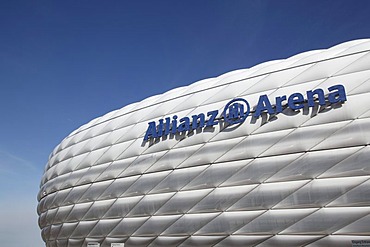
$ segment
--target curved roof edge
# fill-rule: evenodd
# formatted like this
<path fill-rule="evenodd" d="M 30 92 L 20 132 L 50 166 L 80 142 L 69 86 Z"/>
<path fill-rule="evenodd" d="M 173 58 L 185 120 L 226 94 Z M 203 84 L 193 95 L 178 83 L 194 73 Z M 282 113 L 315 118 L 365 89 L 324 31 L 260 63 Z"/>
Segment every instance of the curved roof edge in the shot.
<path fill-rule="evenodd" d="M 285 59 L 274 60 L 261 63 L 249 68 L 232 71 L 222 74 L 216 77 L 203 79 L 186 86 L 175 88 L 161 94 L 152 96 L 137 102 L 132 103 L 121 108 L 114 110 L 92 120 L 73 131 L 67 137 L 62 140 L 63 141 L 78 133 L 109 120 L 144 108 L 153 105 L 160 104 L 166 101 L 191 94 L 197 92 L 207 89 L 221 86 L 230 83 L 280 71 L 310 64 L 322 61 L 369 51 L 370 49 L 370 38 L 366 39 L 363 39 L 348 41 L 334 46 L 327 49 L 323 49 L 308 51 L 294 55 Z M 58 144 L 50 155 L 54 154 L 57 150 L 59 146 Z"/>

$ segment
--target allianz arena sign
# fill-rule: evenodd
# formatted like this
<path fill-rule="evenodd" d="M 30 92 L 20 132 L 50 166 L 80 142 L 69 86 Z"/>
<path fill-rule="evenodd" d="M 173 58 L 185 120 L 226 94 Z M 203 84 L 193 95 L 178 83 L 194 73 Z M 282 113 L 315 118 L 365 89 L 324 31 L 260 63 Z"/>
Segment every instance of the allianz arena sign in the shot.
<path fill-rule="evenodd" d="M 309 107 L 314 107 L 316 102 L 321 106 L 325 106 L 328 100 L 328 104 L 343 103 L 347 100 L 344 86 L 340 84 L 328 87 L 327 101 L 323 89 L 320 88 L 313 90 L 306 91 L 307 99 L 304 98 L 304 95 L 298 92 L 288 96 L 286 95 L 275 97 L 275 105 L 272 104 L 269 98 L 266 94 L 260 96 L 253 115 L 256 118 L 260 117 L 262 113 L 266 112 L 271 115 L 275 115 L 282 112 L 287 107 L 294 111 L 304 108 L 304 103 Z M 157 124 L 153 121 L 148 123 L 148 127 L 144 137 L 144 142 L 152 138 L 158 138 L 172 134 L 195 130 L 199 128 L 210 127 L 218 124 L 220 122 L 216 119 L 220 111 L 214 110 L 206 113 L 207 114 L 202 113 L 188 117 L 184 117 L 178 120 L 178 116 L 176 115 L 163 119 L 159 119 Z M 248 101 L 242 98 L 237 98 L 228 102 L 224 108 L 222 115 L 224 121 L 231 125 L 243 123 L 251 112 L 250 105 Z"/>
<path fill-rule="evenodd" d="M 128 247 L 148 246 L 171 247 L 205 246 L 210 247 L 251 247 L 282 246 L 333 247 L 359 246 L 370 243 L 370 38 L 344 43 L 325 50 L 310 51 L 281 60 L 268 62 L 200 81 L 156 95 L 107 113 L 81 126 L 64 138 L 51 152 L 41 179 L 37 210 L 42 237 L 47 247 L 123 246 Z"/>

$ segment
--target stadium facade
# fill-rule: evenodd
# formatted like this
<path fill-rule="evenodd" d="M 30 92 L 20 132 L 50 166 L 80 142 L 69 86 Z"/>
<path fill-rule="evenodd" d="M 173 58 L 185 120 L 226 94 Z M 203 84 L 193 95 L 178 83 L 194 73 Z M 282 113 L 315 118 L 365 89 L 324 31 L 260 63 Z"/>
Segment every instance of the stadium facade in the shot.
<path fill-rule="evenodd" d="M 306 52 L 283 60 L 268 62 L 246 69 L 231 72 L 218 77 L 204 80 L 154 96 L 111 112 L 80 127 L 64 139 L 51 153 L 41 182 L 38 207 L 39 223 L 46 246 L 85 246 L 94 243 L 101 246 L 122 243 L 126 246 L 363 246 L 370 243 L 370 40 L 357 40 L 338 45 L 329 49 Z"/>

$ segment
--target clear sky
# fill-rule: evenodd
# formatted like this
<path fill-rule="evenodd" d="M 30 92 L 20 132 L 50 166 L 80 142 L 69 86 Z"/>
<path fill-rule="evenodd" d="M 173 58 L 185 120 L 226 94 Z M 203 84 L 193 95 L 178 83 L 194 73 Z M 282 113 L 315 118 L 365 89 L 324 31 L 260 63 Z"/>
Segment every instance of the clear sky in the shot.
<path fill-rule="evenodd" d="M 157 94 L 210 77 L 215 77 L 229 71 L 251 67 L 265 61 L 286 58 L 304 51 L 327 48 L 346 41 L 370 37 L 370 1 L 310 0 L 294 1 L 276 0 L 267 1 L 209 0 L 185 1 L 163 0 L 131 1 L 55 0 L 35 1 L 1 0 L 0 5 L 0 176 L 0 246 L 14 247 L 25 246 L 29 247 L 43 246 L 37 222 L 36 208 L 38 187 L 48 156 L 54 147 L 72 131 L 87 122 L 110 111 Z"/>

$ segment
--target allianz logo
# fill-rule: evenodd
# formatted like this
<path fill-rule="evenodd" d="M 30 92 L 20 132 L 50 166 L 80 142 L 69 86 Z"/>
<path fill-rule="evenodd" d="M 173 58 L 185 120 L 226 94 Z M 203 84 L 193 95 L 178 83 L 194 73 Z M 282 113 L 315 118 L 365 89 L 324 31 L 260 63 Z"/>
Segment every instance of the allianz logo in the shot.
<path fill-rule="evenodd" d="M 326 97 L 324 90 L 320 88 L 313 90 L 306 91 L 306 99 L 303 94 L 298 92 L 288 96 L 286 95 L 275 97 L 275 105 L 271 104 L 269 97 L 265 94 L 260 96 L 256 105 L 252 111 L 249 103 L 246 99 L 240 98 L 236 98 L 228 102 L 225 106 L 221 114 L 221 118 L 217 118 L 219 111 L 217 110 L 210 111 L 206 113 L 202 113 L 188 117 L 183 117 L 179 119 L 177 115 L 173 115 L 172 117 L 167 117 L 163 119 L 159 119 L 157 123 L 153 121 L 148 123 L 148 127 L 144 137 L 144 142 L 149 140 L 172 134 L 174 135 L 178 133 L 195 130 L 199 128 L 206 128 L 216 125 L 221 121 L 223 121 L 230 125 L 239 124 L 243 123 L 247 118 L 250 115 L 255 118 L 260 117 L 262 113 L 267 113 L 271 115 L 275 115 L 282 112 L 287 107 L 294 111 L 304 108 L 306 104 L 309 107 L 313 107 L 317 104 L 323 106 L 327 104 L 343 103 L 347 100 L 344 86 L 340 84 L 328 87 L 328 93 Z"/>

